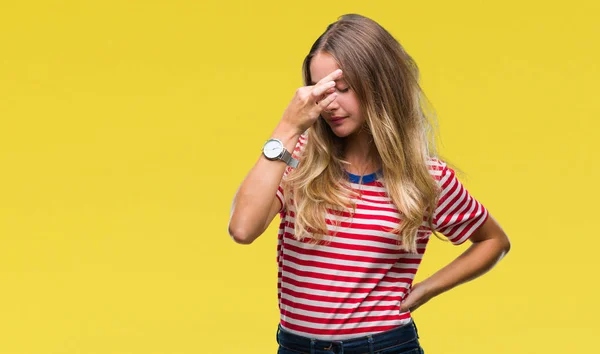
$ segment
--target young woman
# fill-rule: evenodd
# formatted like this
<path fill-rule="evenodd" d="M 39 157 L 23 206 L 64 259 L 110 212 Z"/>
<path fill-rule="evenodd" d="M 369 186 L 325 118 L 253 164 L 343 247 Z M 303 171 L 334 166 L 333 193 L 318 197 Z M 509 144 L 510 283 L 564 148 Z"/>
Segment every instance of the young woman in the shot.
<path fill-rule="evenodd" d="M 304 87 L 299 88 L 272 135 L 263 148 L 263 154 L 244 180 L 233 201 L 229 232 L 236 242 L 248 245 L 264 232 L 277 213 L 281 216 L 277 250 L 280 323 L 277 333 L 280 353 L 423 353 L 411 313 L 434 297 L 489 270 L 509 251 L 510 242 L 498 224 L 481 204 L 469 194 L 456 177 L 453 170 L 435 156 L 431 136 L 431 127 L 424 109 L 425 99 L 418 82 L 419 74 L 416 64 L 399 43 L 378 23 L 359 15 L 345 15 L 329 26 L 313 45 L 303 64 Z M 469 240 L 472 244 L 461 256 L 422 282 L 413 285 L 413 280 L 432 233 L 441 233 L 457 245 Z"/>

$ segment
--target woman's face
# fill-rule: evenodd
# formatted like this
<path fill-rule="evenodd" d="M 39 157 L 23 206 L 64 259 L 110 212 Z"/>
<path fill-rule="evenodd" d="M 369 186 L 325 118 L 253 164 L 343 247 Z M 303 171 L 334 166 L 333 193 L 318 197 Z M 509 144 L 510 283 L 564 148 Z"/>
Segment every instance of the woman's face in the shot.
<path fill-rule="evenodd" d="M 320 114 L 330 127 L 335 135 L 342 138 L 350 136 L 359 132 L 365 120 L 360 113 L 360 109 L 359 102 L 354 92 L 350 89 L 342 76 L 340 79 L 336 80 L 336 86 L 337 98 Z M 339 67 L 334 57 L 327 53 L 319 52 L 311 59 L 310 66 L 311 84 L 313 85 L 326 76 L 339 68 Z"/>

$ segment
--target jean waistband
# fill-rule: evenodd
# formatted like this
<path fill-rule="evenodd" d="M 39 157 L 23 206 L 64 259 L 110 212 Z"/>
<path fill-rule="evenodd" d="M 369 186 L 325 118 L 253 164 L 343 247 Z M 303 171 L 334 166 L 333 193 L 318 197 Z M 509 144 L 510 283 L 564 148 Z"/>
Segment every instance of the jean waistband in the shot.
<path fill-rule="evenodd" d="M 412 319 L 411 322 L 387 331 L 365 336 L 339 341 L 332 341 L 316 339 L 297 335 L 287 331 L 279 325 L 277 333 L 277 343 L 283 347 L 289 349 L 312 354 L 316 351 L 330 351 L 334 353 L 345 354 L 354 354 L 373 353 L 384 349 L 409 343 L 414 341 L 415 348 L 419 348 L 417 327 Z M 406 349 L 410 349 L 409 345 Z"/>

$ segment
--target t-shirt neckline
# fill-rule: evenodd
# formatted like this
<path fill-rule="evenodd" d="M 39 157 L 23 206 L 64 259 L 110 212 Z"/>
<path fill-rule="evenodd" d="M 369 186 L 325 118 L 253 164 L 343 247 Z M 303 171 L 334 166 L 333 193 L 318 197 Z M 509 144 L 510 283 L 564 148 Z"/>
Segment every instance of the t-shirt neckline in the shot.
<path fill-rule="evenodd" d="M 380 170 L 373 173 L 367 175 L 363 175 L 363 176 L 353 174 L 347 171 L 345 171 L 351 183 L 356 183 L 356 184 L 360 183 L 364 184 L 371 183 L 377 180 L 377 177 L 378 173 L 381 174 L 382 170 Z M 361 180 L 362 177 L 362 182 Z"/>

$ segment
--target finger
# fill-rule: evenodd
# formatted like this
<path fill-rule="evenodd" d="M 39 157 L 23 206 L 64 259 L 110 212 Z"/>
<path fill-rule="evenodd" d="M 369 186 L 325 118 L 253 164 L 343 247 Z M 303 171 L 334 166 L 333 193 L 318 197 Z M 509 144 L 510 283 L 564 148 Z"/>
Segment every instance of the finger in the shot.
<path fill-rule="evenodd" d="M 317 86 L 322 83 L 325 83 L 329 81 L 334 81 L 340 78 L 341 78 L 343 73 L 341 69 L 337 69 L 324 77 L 318 82 L 317 82 L 316 86 Z"/>
<path fill-rule="evenodd" d="M 408 303 L 405 301 L 407 300 L 403 301 L 400 305 L 400 309 L 403 311 L 405 311 L 409 309 Z"/>
<path fill-rule="evenodd" d="M 320 110 L 324 110 L 327 106 L 334 101 L 337 96 L 337 93 L 334 92 L 325 97 L 325 98 L 317 103 L 317 107 L 321 108 L 320 109 Z"/>
<path fill-rule="evenodd" d="M 342 77 L 342 69 L 337 69 L 323 78 L 313 86 L 311 92 L 313 96 L 316 100 L 328 90 L 336 86 L 335 80 L 336 80 Z"/>
<path fill-rule="evenodd" d="M 331 88 L 321 95 L 322 96 L 318 98 L 316 103 L 319 104 L 319 100 L 320 101 L 328 95 L 335 92 L 335 87 L 333 87 Z"/>
<path fill-rule="evenodd" d="M 319 104 L 320 100 L 321 100 L 327 96 L 328 95 L 335 92 L 335 88 L 330 88 L 322 95 L 316 100 L 315 104 Z"/>
<path fill-rule="evenodd" d="M 400 312 L 411 312 L 415 311 L 418 307 L 418 306 L 414 304 L 409 306 L 405 304 L 402 304 L 400 307 Z"/>
<path fill-rule="evenodd" d="M 335 87 L 335 83 L 334 81 L 330 81 L 325 83 L 317 84 L 312 91 L 312 96 L 316 99 L 320 98 L 322 95 Z"/>

